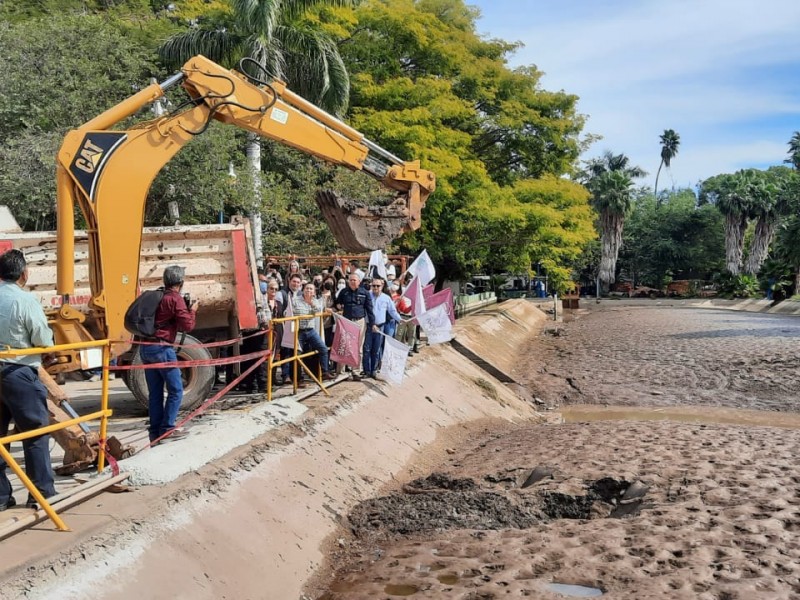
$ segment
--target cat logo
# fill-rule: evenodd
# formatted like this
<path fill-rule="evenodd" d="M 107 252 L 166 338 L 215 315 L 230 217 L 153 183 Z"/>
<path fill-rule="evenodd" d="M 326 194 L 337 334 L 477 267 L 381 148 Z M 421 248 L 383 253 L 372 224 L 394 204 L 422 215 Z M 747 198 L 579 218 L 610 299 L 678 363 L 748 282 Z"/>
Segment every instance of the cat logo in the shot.
<path fill-rule="evenodd" d="M 86 135 L 70 167 L 70 173 L 82 189 L 84 193 L 90 200 L 94 201 L 95 190 L 101 173 L 109 158 L 127 139 L 127 134 L 119 132 L 91 132 Z"/>
<path fill-rule="evenodd" d="M 87 137 L 79 154 L 79 156 L 75 161 L 75 166 L 79 169 L 90 174 L 94 172 L 99 164 L 103 153 L 103 149 L 95 144 Z"/>

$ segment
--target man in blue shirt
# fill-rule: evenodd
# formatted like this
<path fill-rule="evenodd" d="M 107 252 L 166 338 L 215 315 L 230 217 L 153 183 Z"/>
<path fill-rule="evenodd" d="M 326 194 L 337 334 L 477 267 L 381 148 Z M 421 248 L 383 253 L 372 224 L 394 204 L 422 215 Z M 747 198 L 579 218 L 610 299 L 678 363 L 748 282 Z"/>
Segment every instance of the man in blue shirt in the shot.
<path fill-rule="evenodd" d="M 374 323 L 373 305 L 370 293 L 360 286 L 360 277 L 356 272 L 348 274 L 347 286 L 336 295 L 335 306 L 345 318 L 359 325 L 360 331 L 359 350 L 363 345 L 366 331 L 371 330 Z M 361 379 L 354 371 L 352 375 L 353 379 L 357 381 Z M 341 365 L 337 364 L 337 376 L 341 371 Z"/>
<path fill-rule="evenodd" d="M 0 257 L 0 345 L 17 349 L 53 346 L 53 336 L 42 308 L 34 296 L 22 290 L 28 279 L 28 271 L 25 259 L 21 251 L 12 248 Z M 2 392 L 0 399 L 0 437 L 6 437 L 12 418 L 18 432 L 25 432 L 49 425 L 49 414 L 47 408 L 47 390 L 38 377 L 38 369 L 41 364 L 41 355 L 26 355 L 15 357 L 3 358 L 0 364 L 0 385 Z M 22 441 L 25 460 L 25 469 L 28 477 L 46 499 L 56 494 L 49 450 L 50 435 L 44 435 Z M 0 511 L 15 506 L 16 502 L 12 495 L 12 488 L 6 474 L 6 463 L 0 458 Z M 34 506 L 34 499 L 29 494 L 27 506 Z"/>
<path fill-rule="evenodd" d="M 373 308 L 374 322 L 366 334 L 363 350 L 363 359 L 364 377 L 375 378 L 375 374 L 382 355 L 383 345 L 383 330 L 387 322 L 391 320 L 400 321 L 402 320 L 390 296 L 383 293 L 384 281 L 380 278 L 373 278 L 370 286 Z"/>

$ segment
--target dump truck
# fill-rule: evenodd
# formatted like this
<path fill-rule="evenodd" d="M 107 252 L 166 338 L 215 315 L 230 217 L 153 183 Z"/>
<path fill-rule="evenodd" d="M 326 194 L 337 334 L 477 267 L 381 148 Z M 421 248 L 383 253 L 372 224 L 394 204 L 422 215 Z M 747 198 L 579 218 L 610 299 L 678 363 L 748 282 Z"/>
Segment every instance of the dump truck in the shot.
<path fill-rule="evenodd" d="M 178 353 L 179 360 L 188 361 L 207 358 L 208 353 L 193 346 L 198 344 L 237 338 L 240 332 L 258 327 L 258 304 L 260 297 L 249 220 L 236 217 L 230 224 L 188 225 L 143 228 L 139 283 L 141 291 L 161 287 L 164 267 L 177 263 L 186 268 L 184 292 L 199 301 L 196 326 L 191 335 L 187 335 Z M 55 231 L 35 232 L 21 232 L 5 208 L 0 206 L 0 214 L 7 215 L 0 223 L 0 248 L 15 248 L 23 251 L 29 264 L 28 288 L 39 301 L 45 311 L 51 313 L 59 309 L 63 300 L 56 290 L 57 254 L 57 235 Z M 90 308 L 91 292 L 89 278 L 88 237 L 86 231 L 76 231 L 74 245 L 75 285 L 70 305 L 86 317 L 85 327 L 100 336 L 99 324 L 95 322 Z M 192 409 L 206 399 L 214 382 L 215 371 L 213 366 L 183 368 L 184 391 L 182 410 Z M 148 394 L 143 370 L 124 371 L 124 379 L 134 396 L 144 407 L 148 407 Z M 137 362 L 135 347 L 117 357 L 120 364 Z M 84 352 L 81 368 L 89 369 L 94 365 Z M 61 368 L 60 372 L 72 370 Z"/>

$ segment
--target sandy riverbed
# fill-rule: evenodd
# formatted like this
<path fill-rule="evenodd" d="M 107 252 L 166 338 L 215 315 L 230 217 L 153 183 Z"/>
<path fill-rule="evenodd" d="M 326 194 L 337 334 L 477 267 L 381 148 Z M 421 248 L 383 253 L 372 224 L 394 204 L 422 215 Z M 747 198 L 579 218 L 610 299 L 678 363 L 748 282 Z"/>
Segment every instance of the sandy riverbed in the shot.
<path fill-rule="evenodd" d="M 327 599 L 446 598 L 477 600 L 526 597 L 548 599 L 569 597 L 546 587 L 554 582 L 601 589 L 604 598 L 691 598 L 713 600 L 800 598 L 800 476 L 795 465 L 800 445 L 797 411 L 800 400 L 800 318 L 709 310 L 615 306 L 611 303 L 535 338 L 523 354 L 514 373 L 542 403 L 557 410 L 570 405 L 599 405 L 597 410 L 572 409 L 579 421 L 552 425 L 513 425 L 476 434 L 426 477 L 401 481 L 395 488 L 356 507 L 331 559 L 339 571 L 329 590 L 314 595 Z M 672 412 L 673 420 L 601 420 L 603 411 L 620 414 L 605 404 L 636 409 L 632 418 L 647 419 L 647 411 Z M 740 412 L 736 409 L 758 409 L 778 414 Z"/>

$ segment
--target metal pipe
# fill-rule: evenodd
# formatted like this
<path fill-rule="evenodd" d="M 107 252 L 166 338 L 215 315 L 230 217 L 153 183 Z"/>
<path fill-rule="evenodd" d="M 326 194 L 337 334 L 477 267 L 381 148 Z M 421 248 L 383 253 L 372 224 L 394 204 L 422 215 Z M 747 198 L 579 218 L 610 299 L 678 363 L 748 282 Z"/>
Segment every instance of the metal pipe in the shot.
<path fill-rule="evenodd" d="M 184 79 L 185 75 L 183 72 L 178 72 L 167 79 L 159 85 L 163 93 L 169 89 L 179 83 Z"/>
<path fill-rule="evenodd" d="M 398 157 L 374 143 L 365 138 L 362 141 L 367 147 L 370 150 L 391 161 L 395 164 L 402 164 L 406 161 L 404 161 Z"/>

